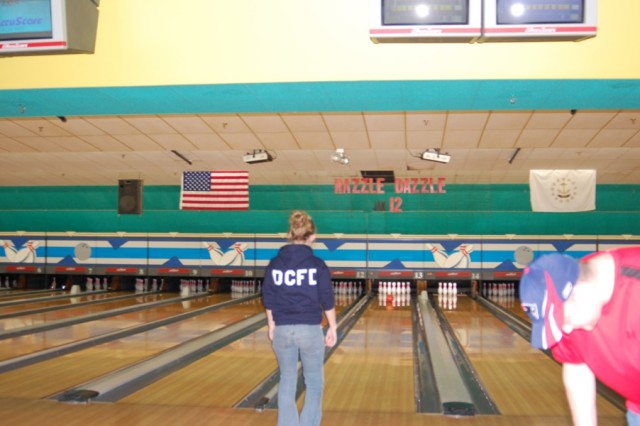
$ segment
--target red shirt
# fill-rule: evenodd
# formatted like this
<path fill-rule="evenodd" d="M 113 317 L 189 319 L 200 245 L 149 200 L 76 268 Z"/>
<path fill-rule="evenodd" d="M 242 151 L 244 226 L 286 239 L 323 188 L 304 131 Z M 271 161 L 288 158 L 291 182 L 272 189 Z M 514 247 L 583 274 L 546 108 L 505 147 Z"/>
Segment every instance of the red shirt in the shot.
<path fill-rule="evenodd" d="M 554 358 L 561 363 L 587 364 L 597 378 L 627 400 L 627 408 L 636 413 L 640 412 L 640 247 L 633 247 L 608 251 L 614 257 L 616 273 L 612 298 L 603 308 L 602 315 L 594 329 L 590 331 L 576 330 L 569 334 L 564 334 L 560 342 L 551 349 Z"/>

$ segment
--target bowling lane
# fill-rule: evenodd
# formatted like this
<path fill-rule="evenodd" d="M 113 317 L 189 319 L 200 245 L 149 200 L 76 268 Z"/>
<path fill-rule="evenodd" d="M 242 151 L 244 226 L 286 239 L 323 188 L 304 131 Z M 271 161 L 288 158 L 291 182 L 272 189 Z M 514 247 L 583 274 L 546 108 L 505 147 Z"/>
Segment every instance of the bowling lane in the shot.
<path fill-rule="evenodd" d="M 58 319 L 66 318 L 98 312 L 102 312 L 111 309 L 139 304 L 142 299 L 130 293 L 131 297 L 127 299 L 110 300 L 116 297 L 125 295 L 128 293 L 99 293 L 97 294 L 85 293 L 78 294 L 80 295 L 62 299 L 45 299 L 14 306 L 8 306 L 2 309 L 3 314 L 13 314 L 14 318 L 21 317 L 21 320 L 16 322 L 18 327 L 24 327 L 24 324 L 31 325 L 44 323 Z M 52 308 L 66 305 L 67 309 L 59 309 L 49 312 L 44 312 L 37 314 L 22 313 L 31 309 Z M 160 293 L 155 300 L 165 299 L 171 297 L 178 297 L 178 294 Z M 80 302 L 98 301 L 99 300 L 104 303 L 99 303 L 74 307 L 74 305 Z M 3 324 L 4 330 L 8 330 L 12 328 L 12 321 Z"/>
<path fill-rule="evenodd" d="M 520 302 L 519 298 L 513 295 L 506 296 L 488 296 L 485 298 L 500 306 L 507 310 L 514 315 L 525 320 L 530 323 L 530 320 L 527 315 L 522 308 Z"/>
<path fill-rule="evenodd" d="M 255 332 L 226 346 L 178 371 L 124 398 L 118 402 L 160 405 L 191 406 L 227 408 L 231 407 L 251 391 L 278 367 L 267 333 L 267 327 L 263 327 Z"/>
<path fill-rule="evenodd" d="M 21 315 L 21 312 L 36 309 L 51 308 L 61 306 L 71 306 L 76 303 L 81 302 L 86 302 L 95 300 L 108 299 L 117 295 L 114 293 L 100 293 L 94 294 L 88 293 L 84 293 L 73 297 L 56 298 L 46 297 L 41 297 L 34 299 L 28 299 L 18 305 L 7 306 L 2 308 L 2 314 L 4 315 L 8 314 Z M 56 294 L 50 296 L 60 296 Z"/>
<path fill-rule="evenodd" d="M 0 374 L 0 397 L 25 398 L 43 398 L 81 384 L 113 371 L 127 366 L 191 339 L 219 329 L 253 315 L 264 312 L 259 298 L 242 303 L 132 336 L 96 346 L 16 370 Z M 121 321 L 136 323 L 145 318 L 145 313 L 134 313 L 121 316 Z M 171 310 L 176 308 L 166 306 L 161 309 Z"/>
<path fill-rule="evenodd" d="M 406 306 L 393 308 L 382 306 L 374 300 L 360 318 L 327 362 L 325 369 L 325 388 L 324 409 L 328 411 L 342 411 L 380 413 L 415 413 L 413 365 L 411 306 Z"/>
<path fill-rule="evenodd" d="M 566 402 L 561 376 L 561 366 L 541 351 L 532 348 L 528 341 L 519 336 L 470 297 L 458 296 L 455 308 L 443 307 L 446 318 L 455 332 L 480 379 L 503 415 L 548 416 L 570 416 L 569 408 Z M 611 417 L 623 419 L 624 413 L 602 398 L 598 397 L 598 411 L 600 417 Z"/>
<path fill-rule="evenodd" d="M 115 315 L 98 320 L 85 322 L 64 327 L 12 338 L 0 340 L 0 360 L 3 360 L 57 346 L 71 342 L 96 336 L 157 320 L 192 310 L 229 300 L 229 294 L 218 294 L 182 302 L 178 301 L 172 304 L 149 308 L 136 312 L 120 315 Z M 84 307 L 78 311 L 72 310 L 55 311 L 46 314 L 46 320 L 52 321 L 86 314 L 131 306 L 136 304 L 173 299 L 178 299 L 178 295 L 174 293 L 163 293 L 161 294 L 150 294 L 128 299 L 110 302 L 98 307 Z M 0 321 L 0 325 L 4 326 L 6 322 L 10 325 L 7 329 L 27 326 L 33 324 L 32 317 L 21 317 Z"/>
<path fill-rule="evenodd" d="M 45 298 L 52 296 L 58 296 L 66 294 L 61 290 L 43 290 L 39 291 L 23 290 L 8 290 L 8 293 L 4 292 L 0 293 L 0 305 L 5 302 L 9 302 L 13 303 L 23 301 L 26 303 L 32 302 L 38 299 Z"/>
<path fill-rule="evenodd" d="M 250 392 L 277 368 L 277 362 L 267 335 L 267 327 L 263 327 L 255 332 L 226 346 L 178 371 L 159 380 L 121 400 L 121 402 L 161 405 L 183 405 L 225 408 L 232 407 Z M 342 295 L 336 297 L 336 312 L 338 313 L 356 299 L 355 295 L 346 296 Z"/>

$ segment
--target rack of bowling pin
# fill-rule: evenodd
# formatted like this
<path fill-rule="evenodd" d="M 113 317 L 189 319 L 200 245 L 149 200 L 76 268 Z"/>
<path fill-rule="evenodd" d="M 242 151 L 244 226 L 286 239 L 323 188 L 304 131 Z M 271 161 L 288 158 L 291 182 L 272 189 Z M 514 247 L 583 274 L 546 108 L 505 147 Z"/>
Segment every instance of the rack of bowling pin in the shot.
<path fill-rule="evenodd" d="M 149 280 L 149 278 L 136 278 L 134 288 L 136 293 L 157 292 L 164 288 L 165 283 L 163 278 L 160 279 L 156 278 Z"/>
<path fill-rule="evenodd" d="M 261 292 L 262 282 L 261 280 L 247 279 L 232 279 L 230 285 L 230 290 L 232 298 L 239 298 L 254 294 Z"/>
<path fill-rule="evenodd" d="M 197 279 L 180 279 L 180 295 L 183 297 L 198 293 L 208 292 L 208 282 L 201 279 L 195 280 Z"/>
<path fill-rule="evenodd" d="M 17 288 L 18 284 L 16 279 L 14 278 L 11 282 L 9 276 L 5 276 L 5 278 L 3 282 L 3 284 L 0 284 L 0 288 L 2 289 L 6 289 Z"/>
<path fill-rule="evenodd" d="M 336 306 L 347 306 L 353 302 L 357 297 L 361 295 L 364 289 L 362 281 L 344 280 L 332 280 L 332 284 L 334 293 L 335 302 Z"/>
<path fill-rule="evenodd" d="M 458 291 L 458 282 L 438 282 L 437 298 L 439 307 L 443 309 L 453 310 L 457 308 Z"/>
<path fill-rule="evenodd" d="M 438 289 L 437 291 L 438 295 L 457 295 L 458 293 L 458 283 L 456 282 L 438 282 Z"/>
<path fill-rule="evenodd" d="M 381 281 L 378 285 L 378 296 L 379 306 L 386 306 L 398 307 L 409 306 L 411 295 L 411 285 L 409 281 Z"/>
<path fill-rule="evenodd" d="M 108 281 L 106 277 L 101 278 L 86 277 L 85 282 L 84 288 L 86 292 L 109 291 L 109 285 Z M 59 285 L 55 276 L 52 277 L 49 289 L 52 290 L 66 290 L 66 284 Z M 82 292 L 82 287 L 78 284 L 72 284 L 70 290 L 71 293 L 74 294 Z"/>
<path fill-rule="evenodd" d="M 482 294 L 484 297 L 506 306 L 510 307 L 514 306 L 517 296 L 517 284 L 514 282 L 484 282 L 482 288 Z"/>
<path fill-rule="evenodd" d="M 362 282 L 358 281 L 342 280 L 336 281 L 332 281 L 334 294 L 339 295 L 349 295 L 354 294 L 358 295 L 362 293 L 363 289 Z"/>
<path fill-rule="evenodd" d="M 86 277 L 85 288 L 87 292 L 96 291 L 106 291 L 109 289 L 108 282 L 107 278 L 105 277 L 101 280 L 98 278 Z M 52 289 L 54 289 L 55 281 L 55 276 L 52 281 Z"/>

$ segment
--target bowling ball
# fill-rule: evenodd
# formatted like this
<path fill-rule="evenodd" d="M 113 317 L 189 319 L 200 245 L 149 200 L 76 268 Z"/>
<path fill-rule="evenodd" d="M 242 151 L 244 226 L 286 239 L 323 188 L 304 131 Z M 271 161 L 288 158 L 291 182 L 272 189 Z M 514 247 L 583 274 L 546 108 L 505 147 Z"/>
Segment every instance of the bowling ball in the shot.
<path fill-rule="evenodd" d="M 91 256 L 91 247 L 86 243 L 82 242 L 82 243 L 77 244 L 74 250 L 74 255 L 76 259 L 80 261 L 84 261 L 90 258 Z"/>
<path fill-rule="evenodd" d="M 523 266 L 527 266 L 533 259 L 534 255 L 533 251 L 530 247 L 526 246 L 520 246 L 515 250 L 514 255 L 514 259 L 516 263 Z"/>

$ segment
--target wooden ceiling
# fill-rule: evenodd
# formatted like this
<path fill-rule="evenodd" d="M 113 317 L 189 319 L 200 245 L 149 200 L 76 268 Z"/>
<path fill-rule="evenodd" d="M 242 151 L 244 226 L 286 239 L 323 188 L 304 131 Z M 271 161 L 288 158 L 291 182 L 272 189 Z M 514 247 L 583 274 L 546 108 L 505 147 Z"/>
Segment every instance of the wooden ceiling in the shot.
<path fill-rule="evenodd" d="M 250 170 L 250 185 L 332 184 L 335 178 L 356 177 L 364 170 L 390 170 L 398 177 L 445 177 L 450 184 L 528 184 L 529 169 L 596 169 L 598 184 L 638 184 L 640 180 L 640 110 L 563 111 L 494 111 L 390 112 L 225 114 L 86 116 L 39 118 L 0 118 L 0 181 L 3 186 L 48 186 L 115 185 L 119 179 L 142 179 L 146 185 L 180 185 L 181 172 L 191 170 Z M 444 164 L 420 160 L 420 154 L 426 149 L 437 149 L 450 155 L 451 162 Z M 250 165 L 242 161 L 242 156 L 255 150 L 265 150 L 275 159 L 271 162 Z M 343 148 L 350 161 L 347 166 L 333 162 L 330 155 L 338 148 Z"/>

